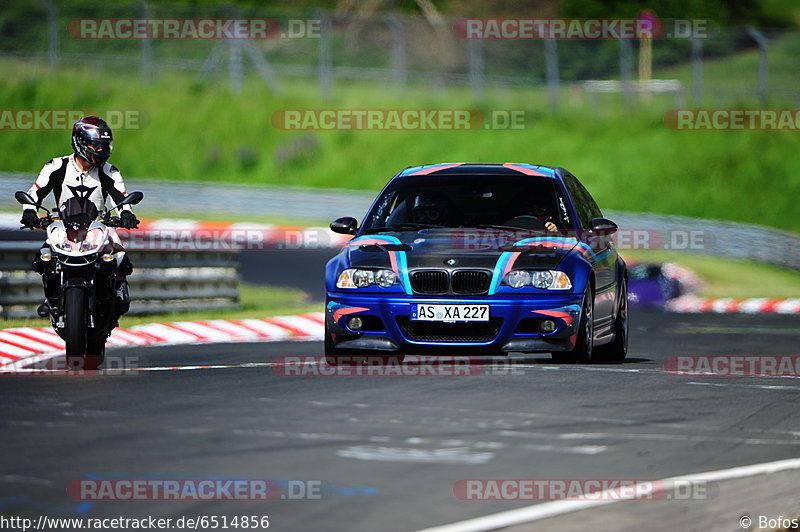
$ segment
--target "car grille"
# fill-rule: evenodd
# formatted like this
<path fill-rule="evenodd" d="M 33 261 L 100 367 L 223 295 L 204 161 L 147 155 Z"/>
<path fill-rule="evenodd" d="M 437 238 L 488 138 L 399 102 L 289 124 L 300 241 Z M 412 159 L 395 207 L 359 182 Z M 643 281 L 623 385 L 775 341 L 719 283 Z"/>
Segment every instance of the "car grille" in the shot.
<path fill-rule="evenodd" d="M 430 271 L 420 271 L 414 272 L 411 278 L 412 287 L 415 292 L 422 293 L 443 293 L 448 291 L 448 279 L 447 272 L 443 271 L 432 270 Z"/>
<path fill-rule="evenodd" d="M 503 324 L 503 318 L 495 317 L 486 322 L 473 322 L 453 323 L 413 321 L 407 316 L 398 316 L 396 320 L 404 336 L 412 341 L 449 343 L 466 342 L 489 342 L 495 339 Z"/>
<path fill-rule="evenodd" d="M 412 273 L 411 278 L 412 289 L 417 293 L 430 294 L 479 294 L 484 293 L 488 290 L 491 279 L 490 273 L 482 270 L 457 270 L 453 272 L 451 281 L 449 272 L 442 270 L 420 270 Z"/>
<path fill-rule="evenodd" d="M 452 286 L 453 292 L 461 294 L 474 294 L 486 292 L 489 287 L 490 277 L 488 272 L 479 270 L 462 270 L 453 272 L 452 281 Z"/>

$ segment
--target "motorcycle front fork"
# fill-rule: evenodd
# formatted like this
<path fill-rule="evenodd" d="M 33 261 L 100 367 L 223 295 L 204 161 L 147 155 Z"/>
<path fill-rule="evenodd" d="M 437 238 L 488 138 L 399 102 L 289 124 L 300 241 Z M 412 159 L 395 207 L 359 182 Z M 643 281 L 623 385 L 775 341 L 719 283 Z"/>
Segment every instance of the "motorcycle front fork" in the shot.
<path fill-rule="evenodd" d="M 43 281 L 46 299 L 50 305 L 51 321 L 54 321 L 56 328 L 61 329 L 65 327 L 64 309 L 66 288 L 68 288 L 69 279 L 65 279 L 65 272 L 62 266 L 58 272 L 58 292 L 56 305 L 53 305 L 50 297 L 48 297 L 48 280 L 54 280 L 46 274 L 43 277 Z M 83 287 L 87 292 L 87 325 L 90 330 L 96 328 L 96 282 L 97 274 L 96 269 L 91 269 L 88 278 L 84 279 L 85 283 Z"/>

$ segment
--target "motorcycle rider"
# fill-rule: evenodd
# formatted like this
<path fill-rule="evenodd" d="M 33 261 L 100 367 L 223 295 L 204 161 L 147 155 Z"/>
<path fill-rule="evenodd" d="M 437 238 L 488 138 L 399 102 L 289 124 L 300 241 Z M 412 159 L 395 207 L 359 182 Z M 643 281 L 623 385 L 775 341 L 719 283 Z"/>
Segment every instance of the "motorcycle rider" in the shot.
<path fill-rule="evenodd" d="M 40 205 L 52 191 L 57 206 L 73 195 L 86 197 L 96 205 L 98 211 L 102 211 L 108 197 L 114 205 L 123 200 L 126 194 L 125 184 L 118 169 L 107 162 L 113 150 L 113 134 L 107 123 L 97 116 L 87 116 L 75 122 L 72 131 L 72 154 L 55 158 L 46 163 L 28 193 Z M 117 287 L 117 300 L 115 305 L 117 318 L 127 312 L 130 300 L 126 276 L 132 272 L 132 264 L 123 250 L 115 254 L 120 281 Z M 139 222 L 128 204 L 120 208 L 120 223 L 127 229 L 137 228 Z M 21 224 L 27 227 L 35 227 L 39 220 L 36 208 L 32 205 L 24 205 Z M 40 316 L 45 317 L 49 314 L 49 307 L 46 300 L 37 311 Z M 121 242 L 114 228 L 109 228 L 109 237 L 121 247 Z M 34 269 L 38 269 L 39 253 L 34 260 Z"/>

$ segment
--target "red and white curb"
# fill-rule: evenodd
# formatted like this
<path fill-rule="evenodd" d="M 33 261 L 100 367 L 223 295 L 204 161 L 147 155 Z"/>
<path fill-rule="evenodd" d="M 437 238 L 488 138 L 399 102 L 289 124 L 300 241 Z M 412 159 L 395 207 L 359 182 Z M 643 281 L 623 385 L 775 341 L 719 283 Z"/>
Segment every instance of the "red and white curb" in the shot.
<path fill-rule="evenodd" d="M 800 299 L 742 298 L 708 298 L 686 295 L 668 301 L 665 306 L 667 311 L 682 313 L 738 313 L 753 314 L 764 313 L 787 314 L 800 314 Z"/>
<path fill-rule="evenodd" d="M 322 339 L 324 327 L 324 312 L 316 312 L 293 316 L 282 316 L 260 319 L 246 319 L 185 321 L 146 324 L 134 326 L 129 329 L 115 329 L 106 344 L 110 347 L 124 347 L 223 343 L 289 341 L 310 341 Z M 63 353 L 65 348 L 64 341 L 50 328 L 25 328 L 0 329 L 0 371 L 21 369 L 27 365 L 43 361 Z"/>

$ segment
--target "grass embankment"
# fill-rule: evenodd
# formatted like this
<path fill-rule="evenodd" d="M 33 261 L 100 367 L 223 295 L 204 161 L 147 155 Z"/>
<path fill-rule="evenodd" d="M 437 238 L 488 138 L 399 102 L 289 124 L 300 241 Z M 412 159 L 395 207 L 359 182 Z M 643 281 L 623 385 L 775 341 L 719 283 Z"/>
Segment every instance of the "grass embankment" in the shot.
<path fill-rule="evenodd" d="M 224 83 L 213 87 L 196 83 L 194 76 L 182 73 L 164 74 L 151 85 L 142 86 L 137 72 L 119 72 L 105 78 L 102 84 L 86 84 L 97 72 L 66 65 L 50 75 L 41 64 L 2 59 L 0 68 L 9 74 L 0 83 L 0 98 L 7 109 L 135 110 L 142 113 L 140 129 L 117 129 L 113 162 L 121 168 L 134 189 L 136 176 L 180 180 L 331 187 L 376 190 L 395 172 L 409 165 L 443 161 L 522 161 L 565 166 L 581 178 L 603 208 L 676 214 L 749 222 L 800 231 L 796 198 L 800 196 L 800 164 L 797 131 L 677 132 L 663 125 L 663 114 L 673 102 L 671 96 L 654 97 L 652 106 L 624 113 L 617 97 L 604 97 L 597 112 L 579 90 L 564 90 L 559 115 L 547 113 L 546 96 L 541 89 L 488 89 L 482 102 L 474 102 L 469 89 L 410 86 L 404 89 L 375 83 L 335 84 L 330 100 L 320 101 L 316 82 L 286 80 L 281 94 L 270 93 L 256 77 L 247 80 L 240 95 L 231 96 Z M 519 109 L 528 112 L 526 128 L 516 130 L 432 131 L 285 131 L 272 125 L 272 114 L 280 109 L 463 108 L 486 111 Z M 2 170 L 36 173 L 47 158 L 70 151 L 65 131 L 1 131 Z M 709 88 L 740 66 L 752 67 L 751 52 L 708 64 L 705 80 Z M 771 58 L 796 57 L 797 38 L 786 38 L 772 43 Z M 781 86 L 783 76 L 796 76 L 779 70 L 771 72 L 771 86 Z M 682 67 L 664 75 L 685 78 L 688 71 Z M 793 107 L 792 102 L 775 100 L 769 107 Z M 726 106 L 756 107 L 752 102 L 726 102 Z"/>
<path fill-rule="evenodd" d="M 199 311 L 142 316 L 123 316 L 120 321 L 120 327 L 125 328 L 144 323 L 195 320 L 261 318 L 279 315 L 292 315 L 301 313 L 323 311 L 323 305 L 319 303 L 311 303 L 305 293 L 300 290 L 280 287 L 243 284 L 240 289 L 240 296 L 241 308 L 234 310 L 217 310 Z M 45 319 L 0 319 L 0 329 L 15 327 L 49 327 L 49 321 Z"/>

